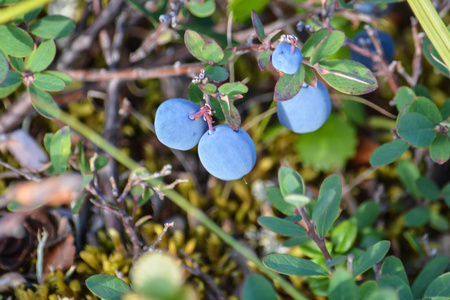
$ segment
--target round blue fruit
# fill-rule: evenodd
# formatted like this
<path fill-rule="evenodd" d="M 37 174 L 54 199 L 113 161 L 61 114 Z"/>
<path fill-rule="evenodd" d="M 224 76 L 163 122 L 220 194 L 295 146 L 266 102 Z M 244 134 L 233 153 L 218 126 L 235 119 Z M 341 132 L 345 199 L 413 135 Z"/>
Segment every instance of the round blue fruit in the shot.
<path fill-rule="evenodd" d="M 196 146 L 204 133 L 207 129 L 207 123 L 202 119 L 194 120 L 190 118 L 190 115 L 199 111 L 200 107 L 196 104 L 188 100 L 180 98 L 174 98 L 163 102 L 157 109 L 155 117 L 155 132 L 157 137 L 160 142 L 168 147 L 179 150 L 188 150 Z"/>
<path fill-rule="evenodd" d="M 291 99 L 286 101 L 278 102 L 277 107 L 277 115 L 281 124 L 292 131 L 298 133 L 305 133 L 312 132 L 318 129 L 326 122 L 330 115 L 331 111 L 331 103 L 328 91 L 322 83 L 318 81 L 317 88 L 304 84 L 299 93 Z"/>
<path fill-rule="evenodd" d="M 210 133 L 209 131 L 204 134 L 200 140 L 198 148 L 198 152 L 201 163 L 210 174 L 222 180 L 227 181 L 236 180 L 241 178 L 252 170 L 256 161 L 256 148 L 250 136 L 242 129 L 235 131 L 225 123 L 214 127 L 214 132 Z"/>
<path fill-rule="evenodd" d="M 294 47 L 294 52 L 292 52 L 292 44 L 284 42 L 278 45 L 275 49 L 272 55 L 272 64 L 274 68 L 286 74 L 295 74 L 299 69 L 303 59 L 302 52 L 296 47 Z"/>
<path fill-rule="evenodd" d="M 395 51 L 395 44 L 393 40 L 390 35 L 386 32 L 382 31 L 375 31 L 375 37 L 380 41 L 382 49 L 388 63 L 392 62 L 394 57 Z M 376 52 L 375 47 L 372 42 L 366 31 L 362 30 L 353 39 L 355 43 L 364 48 L 372 52 Z M 351 59 L 361 63 L 373 71 L 373 65 L 375 63 L 371 59 L 351 50 Z"/>

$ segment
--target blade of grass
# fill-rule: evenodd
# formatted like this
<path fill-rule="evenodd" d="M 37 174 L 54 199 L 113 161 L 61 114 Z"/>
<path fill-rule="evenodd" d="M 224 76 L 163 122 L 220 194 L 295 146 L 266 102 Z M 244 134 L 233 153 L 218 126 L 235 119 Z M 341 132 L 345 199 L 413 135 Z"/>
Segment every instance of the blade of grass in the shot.
<path fill-rule="evenodd" d="M 280 275 L 266 268 L 258 257 L 232 237 L 224 231 L 201 211 L 195 207 L 186 199 L 174 190 L 166 189 L 162 189 L 166 196 L 188 213 L 193 216 L 203 224 L 210 230 L 220 237 L 223 241 L 235 249 L 248 260 L 255 264 L 259 269 L 276 282 L 290 295 L 295 299 L 300 300 L 306 300 L 306 298 L 293 286 Z M 120 163 L 131 170 L 141 167 L 140 165 L 104 139 L 96 132 L 65 112 L 62 112 L 58 119 L 87 138 L 94 144 L 110 155 Z M 158 186 L 162 183 L 161 180 L 154 179 L 151 183 L 154 186 Z"/>
<path fill-rule="evenodd" d="M 422 27 L 429 38 L 431 42 L 435 47 L 441 57 L 446 65 L 449 70 L 450 68 L 450 34 L 442 20 L 439 16 L 436 10 L 433 6 L 430 0 L 407 0 L 410 6 Z"/>
<path fill-rule="evenodd" d="M 24 14 L 34 9 L 41 5 L 43 5 L 49 2 L 54 1 L 52 0 L 25 0 L 27 1 L 22 1 L 14 5 L 8 7 L 1 10 L 0 17 L 0 24 L 2 24 L 6 23 L 10 21 L 17 16 Z"/>

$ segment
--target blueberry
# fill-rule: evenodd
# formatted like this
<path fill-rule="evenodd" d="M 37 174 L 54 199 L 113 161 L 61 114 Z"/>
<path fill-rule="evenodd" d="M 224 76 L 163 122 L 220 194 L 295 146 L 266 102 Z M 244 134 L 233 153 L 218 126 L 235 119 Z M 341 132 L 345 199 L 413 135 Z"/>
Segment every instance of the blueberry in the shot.
<path fill-rule="evenodd" d="M 305 133 L 312 132 L 320 128 L 327 120 L 331 112 L 331 103 L 328 91 L 322 83 L 318 81 L 316 88 L 304 84 L 299 93 L 291 99 L 286 101 L 278 102 L 277 107 L 277 115 L 281 124 L 292 131 L 298 133 Z"/>
<path fill-rule="evenodd" d="M 388 63 L 392 62 L 394 57 L 395 51 L 395 45 L 393 40 L 390 35 L 386 32 L 382 31 L 375 31 L 375 36 L 380 42 L 385 56 Z M 355 43 L 364 48 L 373 52 L 376 52 L 375 47 L 372 42 L 366 31 L 362 30 L 353 39 Z M 373 71 L 373 66 L 374 62 L 371 59 L 353 51 L 350 51 L 351 59 L 361 63 Z"/>
<path fill-rule="evenodd" d="M 214 127 L 214 132 L 210 133 L 206 132 L 200 140 L 198 148 L 199 159 L 207 171 L 214 176 L 222 180 L 227 181 L 236 180 L 241 178 L 252 170 L 256 161 L 256 148 L 250 136 L 242 129 L 235 131 L 225 123 Z"/>
<path fill-rule="evenodd" d="M 203 134 L 207 129 L 207 123 L 203 119 L 195 120 L 190 119 L 190 115 L 199 111 L 200 107 L 196 104 L 188 100 L 180 98 L 174 98 L 163 102 L 157 109 L 155 117 L 155 130 L 158 140 L 163 144 L 171 148 L 179 150 L 188 150 L 196 146 Z"/>
<path fill-rule="evenodd" d="M 302 62 L 303 57 L 301 51 L 296 47 L 294 47 L 294 52 L 292 52 L 292 44 L 285 42 L 279 44 L 275 49 L 272 55 L 272 64 L 275 69 L 284 73 L 289 74 L 293 74 L 297 72 Z"/>

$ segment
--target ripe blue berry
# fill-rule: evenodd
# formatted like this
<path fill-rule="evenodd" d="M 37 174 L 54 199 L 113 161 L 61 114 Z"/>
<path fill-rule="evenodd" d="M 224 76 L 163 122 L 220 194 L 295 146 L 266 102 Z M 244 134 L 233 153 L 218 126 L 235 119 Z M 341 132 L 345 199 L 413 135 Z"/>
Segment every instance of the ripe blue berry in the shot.
<path fill-rule="evenodd" d="M 304 84 L 299 93 L 291 99 L 286 101 L 278 102 L 277 107 L 277 115 L 281 124 L 292 131 L 298 133 L 305 133 L 312 132 L 320 128 L 327 120 L 331 112 L 331 103 L 328 91 L 322 83 L 318 81 L 316 88 Z"/>
<path fill-rule="evenodd" d="M 285 42 L 278 44 L 272 55 L 272 64 L 274 68 L 286 74 L 293 74 L 297 72 L 302 62 L 303 57 L 301 51 L 296 47 L 294 47 L 294 52 L 292 52 L 292 44 Z"/>
<path fill-rule="evenodd" d="M 241 178 L 252 170 L 256 161 L 256 148 L 250 136 L 242 129 L 235 131 L 225 123 L 214 127 L 214 132 L 210 133 L 206 132 L 199 141 L 198 152 L 201 163 L 209 173 L 218 178 L 225 181 L 237 180 Z"/>
<path fill-rule="evenodd" d="M 158 139 L 161 143 L 171 148 L 179 150 L 188 150 L 196 146 L 203 134 L 207 129 L 207 123 L 202 119 L 194 120 L 190 118 L 190 115 L 199 111 L 200 107 L 196 104 L 188 100 L 180 98 L 174 98 L 163 102 L 157 109 L 155 117 L 155 132 Z"/>
<path fill-rule="evenodd" d="M 390 35 L 386 32 L 382 31 L 375 31 L 375 37 L 380 41 L 381 47 L 388 63 L 392 62 L 395 52 L 395 44 L 393 40 Z M 376 52 L 375 47 L 372 42 L 372 41 L 365 30 L 361 30 L 353 39 L 355 43 L 364 48 L 372 52 Z M 373 66 L 374 62 L 371 59 L 353 51 L 351 51 L 351 59 L 361 63 L 373 71 Z"/>

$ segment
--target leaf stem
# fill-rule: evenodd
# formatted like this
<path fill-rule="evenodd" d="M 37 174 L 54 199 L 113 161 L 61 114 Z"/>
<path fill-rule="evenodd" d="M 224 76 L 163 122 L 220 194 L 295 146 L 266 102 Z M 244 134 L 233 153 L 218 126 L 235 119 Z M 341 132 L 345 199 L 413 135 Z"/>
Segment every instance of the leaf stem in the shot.
<path fill-rule="evenodd" d="M 161 191 L 176 204 L 203 224 L 210 230 L 222 239 L 226 243 L 237 251 L 248 260 L 255 264 L 259 269 L 276 282 L 290 295 L 297 300 L 306 300 L 306 298 L 293 286 L 280 275 L 268 269 L 252 251 L 245 247 L 222 229 L 210 219 L 200 210 L 192 205 L 188 200 L 174 190 L 161 187 Z M 97 146 L 103 150 L 120 163 L 131 170 L 142 167 L 139 164 L 123 153 L 118 149 L 112 145 L 93 130 L 65 112 L 62 112 L 58 119 L 69 126 L 76 131 L 84 136 Z M 148 182 L 156 187 L 161 185 L 161 180 L 157 179 L 152 179 Z"/>

